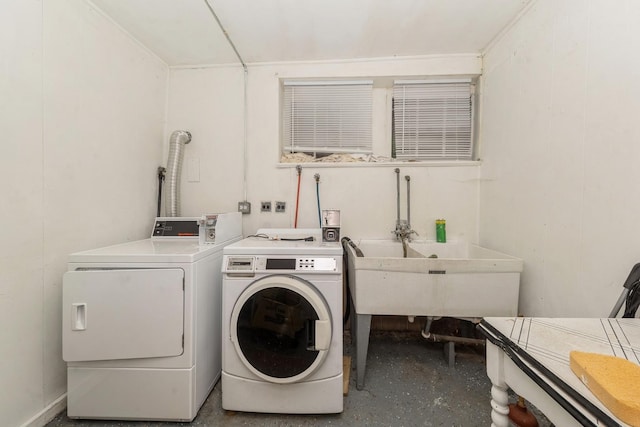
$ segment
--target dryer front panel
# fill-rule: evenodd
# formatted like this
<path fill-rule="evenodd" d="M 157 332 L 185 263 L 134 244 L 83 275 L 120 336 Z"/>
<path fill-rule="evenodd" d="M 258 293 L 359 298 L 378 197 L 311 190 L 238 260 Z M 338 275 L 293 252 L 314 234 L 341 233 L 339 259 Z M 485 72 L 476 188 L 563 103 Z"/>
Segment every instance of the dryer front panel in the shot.
<path fill-rule="evenodd" d="M 78 270 L 65 273 L 63 281 L 63 359 L 68 362 L 146 358 L 177 356 L 183 354 L 184 312 L 184 271 L 179 268 L 160 269 L 124 269 Z"/>
<path fill-rule="evenodd" d="M 267 381 L 277 383 L 292 383 L 303 379 L 314 373 L 324 360 L 331 345 L 332 333 L 332 325 L 330 311 L 324 298 L 310 282 L 298 277 L 286 275 L 271 275 L 257 280 L 247 287 L 238 299 L 232 312 L 230 326 L 230 337 L 234 344 L 235 349 L 243 364 L 257 376 Z"/>

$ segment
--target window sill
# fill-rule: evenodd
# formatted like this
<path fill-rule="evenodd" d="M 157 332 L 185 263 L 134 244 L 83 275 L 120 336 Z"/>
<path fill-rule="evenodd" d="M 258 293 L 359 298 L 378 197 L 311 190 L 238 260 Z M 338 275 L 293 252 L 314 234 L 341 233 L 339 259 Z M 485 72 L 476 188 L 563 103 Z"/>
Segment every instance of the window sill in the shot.
<path fill-rule="evenodd" d="M 363 161 L 347 162 L 301 162 L 297 163 L 293 162 L 277 162 L 277 168 L 294 168 L 299 165 L 306 168 L 337 168 L 366 167 L 418 167 L 466 167 L 481 166 L 482 160 L 470 160 L 458 161 L 452 160 L 450 161 L 389 161 L 367 162 Z"/>

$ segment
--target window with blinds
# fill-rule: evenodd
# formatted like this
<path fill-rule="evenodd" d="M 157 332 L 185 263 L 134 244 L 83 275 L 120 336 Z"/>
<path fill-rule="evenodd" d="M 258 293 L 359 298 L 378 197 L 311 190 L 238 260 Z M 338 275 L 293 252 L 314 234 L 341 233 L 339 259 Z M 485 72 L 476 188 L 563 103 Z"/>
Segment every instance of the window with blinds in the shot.
<path fill-rule="evenodd" d="M 352 153 L 372 153 L 372 81 L 354 81 L 346 82 L 324 81 L 322 82 L 284 82 L 284 88 L 282 115 L 282 141 L 284 153 L 302 152 L 311 154 Z"/>
<path fill-rule="evenodd" d="M 393 89 L 393 136 L 392 157 L 401 160 L 472 160 L 473 152 L 473 86 L 470 80 L 445 81 L 395 81 Z"/>

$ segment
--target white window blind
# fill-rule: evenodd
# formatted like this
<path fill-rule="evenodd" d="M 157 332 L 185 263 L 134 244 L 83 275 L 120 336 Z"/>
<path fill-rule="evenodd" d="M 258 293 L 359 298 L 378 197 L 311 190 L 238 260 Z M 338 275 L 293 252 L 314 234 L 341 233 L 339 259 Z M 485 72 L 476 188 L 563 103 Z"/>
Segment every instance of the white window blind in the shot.
<path fill-rule="evenodd" d="M 338 82 L 328 81 L 324 82 L 285 82 L 282 115 L 283 152 L 342 153 L 372 153 L 372 91 L 373 85 L 371 81 Z"/>
<path fill-rule="evenodd" d="M 395 158 L 405 160 L 471 160 L 473 152 L 472 116 L 473 109 L 472 85 L 470 81 L 444 81 L 440 82 L 398 81 L 394 82 L 393 121 L 394 131 Z"/>

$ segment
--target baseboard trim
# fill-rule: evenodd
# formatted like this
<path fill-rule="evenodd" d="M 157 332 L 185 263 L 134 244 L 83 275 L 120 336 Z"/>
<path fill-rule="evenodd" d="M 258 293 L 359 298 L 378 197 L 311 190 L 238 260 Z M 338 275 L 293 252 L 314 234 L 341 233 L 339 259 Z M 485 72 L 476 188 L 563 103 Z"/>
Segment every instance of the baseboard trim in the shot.
<path fill-rule="evenodd" d="M 57 415 L 66 408 L 67 404 L 67 393 L 65 393 L 59 397 L 51 403 L 45 407 L 45 408 L 22 425 L 21 427 L 43 427 L 53 419 Z"/>

